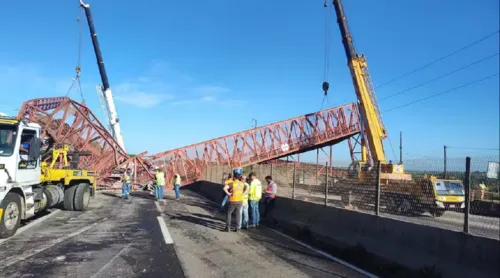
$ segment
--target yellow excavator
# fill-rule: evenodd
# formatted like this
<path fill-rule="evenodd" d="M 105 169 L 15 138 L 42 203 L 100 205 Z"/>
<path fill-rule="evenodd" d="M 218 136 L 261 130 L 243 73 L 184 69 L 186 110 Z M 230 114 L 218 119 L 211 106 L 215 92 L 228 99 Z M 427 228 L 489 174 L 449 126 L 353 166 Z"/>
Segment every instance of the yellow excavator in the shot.
<path fill-rule="evenodd" d="M 349 29 L 341 0 L 333 0 L 338 25 L 340 29 L 342 40 L 358 103 L 360 118 L 363 125 L 361 143 L 361 160 L 353 163 L 355 177 L 362 182 L 374 179 L 376 175 L 377 163 L 380 162 L 380 173 L 381 187 L 384 194 L 383 198 L 387 207 L 391 211 L 404 212 L 427 211 L 437 217 L 442 216 L 444 211 L 464 208 L 464 188 L 462 182 L 458 180 L 440 179 L 433 176 L 427 176 L 414 182 L 411 175 L 406 173 L 403 163 L 395 164 L 387 161 L 382 141 L 387 137 L 387 132 L 384 126 L 369 72 L 365 55 L 360 55 L 356 52 Z"/>

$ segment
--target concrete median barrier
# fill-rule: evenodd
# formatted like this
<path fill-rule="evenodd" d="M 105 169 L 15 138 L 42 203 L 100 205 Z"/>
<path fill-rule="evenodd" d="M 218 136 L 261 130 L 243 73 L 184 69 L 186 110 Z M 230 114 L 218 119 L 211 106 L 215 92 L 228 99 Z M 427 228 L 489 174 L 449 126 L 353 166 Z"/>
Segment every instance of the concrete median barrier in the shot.
<path fill-rule="evenodd" d="M 337 250 L 343 250 L 361 247 L 369 253 L 388 261 L 413 269 L 434 269 L 445 277 L 496 277 L 500 271 L 500 253 L 500 242 L 497 240 L 479 237 L 449 230 L 433 227 L 342 209 L 286 198 L 278 197 L 274 209 L 266 219 L 278 227 L 295 236 L 308 238 L 317 245 L 326 249 Z M 223 197 L 221 184 L 206 182 L 199 182 L 186 187 L 217 203 L 221 202 Z"/>

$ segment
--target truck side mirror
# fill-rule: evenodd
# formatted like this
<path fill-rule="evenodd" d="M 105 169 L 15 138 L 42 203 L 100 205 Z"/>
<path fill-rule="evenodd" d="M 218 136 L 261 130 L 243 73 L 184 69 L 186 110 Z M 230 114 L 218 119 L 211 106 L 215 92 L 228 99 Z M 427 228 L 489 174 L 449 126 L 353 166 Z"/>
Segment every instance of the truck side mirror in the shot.
<path fill-rule="evenodd" d="M 29 154 L 30 159 L 37 159 L 40 157 L 41 151 L 41 139 L 37 137 L 33 137 L 30 141 L 30 145 Z"/>

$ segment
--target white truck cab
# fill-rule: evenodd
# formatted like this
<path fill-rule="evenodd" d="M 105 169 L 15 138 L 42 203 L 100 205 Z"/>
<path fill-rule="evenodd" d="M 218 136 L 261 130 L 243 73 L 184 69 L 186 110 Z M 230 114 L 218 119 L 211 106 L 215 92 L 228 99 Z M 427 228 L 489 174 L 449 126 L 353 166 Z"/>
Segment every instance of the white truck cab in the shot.
<path fill-rule="evenodd" d="M 37 209 L 35 205 L 35 195 L 44 193 L 34 192 L 34 188 L 40 184 L 41 167 L 40 162 L 40 154 L 41 146 L 40 133 L 41 127 L 35 123 L 29 123 L 23 120 L 4 116 L 0 116 L 0 238 L 8 237 L 14 234 L 19 226 L 20 221 L 34 216 Z"/>

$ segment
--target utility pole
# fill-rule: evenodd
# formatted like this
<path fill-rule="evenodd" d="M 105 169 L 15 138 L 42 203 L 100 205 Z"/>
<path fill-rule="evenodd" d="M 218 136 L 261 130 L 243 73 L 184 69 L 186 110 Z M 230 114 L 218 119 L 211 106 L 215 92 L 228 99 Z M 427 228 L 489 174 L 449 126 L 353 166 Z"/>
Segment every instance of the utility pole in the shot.
<path fill-rule="evenodd" d="M 400 132 L 400 164 L 403 164 L 403 158 L 402 143 L 403 145 L 402 140 L 403 140 L 402 137 L 402 132 Z"/>
<path fill-rule="evenodd" d="M 447 147 L 448 146 L 444 145 L 444 178 L 447 179 Z"/>

